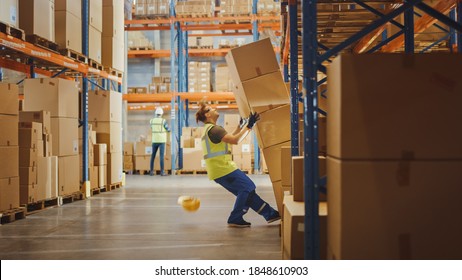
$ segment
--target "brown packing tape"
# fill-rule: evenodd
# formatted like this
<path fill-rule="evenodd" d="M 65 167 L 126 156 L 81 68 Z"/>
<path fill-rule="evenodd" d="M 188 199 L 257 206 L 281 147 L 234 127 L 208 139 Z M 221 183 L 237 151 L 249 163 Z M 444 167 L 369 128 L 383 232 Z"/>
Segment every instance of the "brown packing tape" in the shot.
<path fill-rule="evenodd" d="M 399 258 L 402 260 L 411 260 L 412 258 L 412 254 L 411 241 L 410 234 L 400 234 L 398 237 L 399 254 Z"/>

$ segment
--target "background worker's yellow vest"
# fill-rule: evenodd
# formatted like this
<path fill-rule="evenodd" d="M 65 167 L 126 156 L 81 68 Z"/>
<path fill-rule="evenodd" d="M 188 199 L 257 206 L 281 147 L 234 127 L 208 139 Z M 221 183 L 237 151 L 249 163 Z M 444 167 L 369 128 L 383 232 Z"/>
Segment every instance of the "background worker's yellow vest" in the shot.
<path fill-rule="evenodd" d="M 152 133 L 152 143 L 166 143 L 167 141 L 167 131 L 164 126 L 164 119 L 159 117 L 157 117 L 152 119 L 151 118 L 150 122 Z"/>
<path fill-rule="evenodd" d="M 202 138 L 202 146 L 204 158 L 205 160 L 207 173 L 210 180 L 214 180 L 221 177 L 227 175 L 237 169 L 236 164 L 232 161 L 231 150 L 231 146 L 224 142 L 222 142 L 215 144 L 211 141 L 208 135 L 209 130 L 215 126 L 214 124 L 206 124 Z"/>

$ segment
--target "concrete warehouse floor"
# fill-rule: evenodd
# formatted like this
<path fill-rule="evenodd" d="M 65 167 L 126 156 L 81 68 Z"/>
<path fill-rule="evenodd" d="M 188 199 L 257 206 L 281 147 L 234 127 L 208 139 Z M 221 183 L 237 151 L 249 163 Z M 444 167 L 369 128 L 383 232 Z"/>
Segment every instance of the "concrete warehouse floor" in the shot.
<path fill-rule="evenodd" d="M 226 221 L 234 203 L 234 196 L 223 188 L 203 175 L 158 176 L 128 175 L 126 187 L 94 196 L 87 200 L 73 202 L 56 208 L 47 209 L 28 216 L 24 219 L 0 226 L 0 259 L 109 259 L 136 259 L 140 260 L 163 259 L 207 259 L 232 260 L 236 259 L 265 260 L 281 259 L 279 229 L 279 222 L 269 224 L 261 217 L 251 210 L 244 218 L 253 224 L 251 228 L 228 228 Z M 269 175 L 250 175 L 257 186 L 257 193 L 274 207 L 276 206 Z M 179 195 L 192 195 L 201 198 L 201 207 L 196 213 L 185 212 L 177 202 Z"/>

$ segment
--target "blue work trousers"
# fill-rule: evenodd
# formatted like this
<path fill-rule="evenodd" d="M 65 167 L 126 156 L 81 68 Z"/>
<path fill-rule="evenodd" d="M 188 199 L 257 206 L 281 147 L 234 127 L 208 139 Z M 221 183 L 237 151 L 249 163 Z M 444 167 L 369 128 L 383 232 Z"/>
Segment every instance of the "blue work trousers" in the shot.
<path fill-rule="evenodd" d="M 228 223 L 243 222 L 243 215 L 247 213 L 249 207 L 262 216 L 267 220 L 273 215 L 276 211 L 255 192 L 256 187 L 252 180 L 244 173 L 238 169 L 229 174 L 219 178 L 215 179 L 215 181 L 237 197 L 234 206 L 234 207 L 228 219 Z"/>
<path fill-rule="evenodd" d="M 162 173 L 164 170 L 164 161 L 165 147 L 165 143 L 152 143 L 152 152 L 150 162 L 150 170 L 151 172 L 154 171 L 154 161 L 158 150 L 160 147 L 160 168 Z"/>

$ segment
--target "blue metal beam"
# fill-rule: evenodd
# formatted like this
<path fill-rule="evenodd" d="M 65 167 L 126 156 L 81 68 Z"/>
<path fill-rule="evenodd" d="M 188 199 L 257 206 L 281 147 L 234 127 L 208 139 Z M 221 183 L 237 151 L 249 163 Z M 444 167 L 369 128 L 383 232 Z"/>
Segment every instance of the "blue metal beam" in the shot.
<path fill-rule="evenodd" d="M 417 3 L 423 0 L 410 0 L 402 4 L 402 6 L 394 10 L 373 22 L 343 42 L 336 46 L 332 48 L 328 51 L 320 56 L 318 63 L 320 64 L 324 61 L 340 52 L 342 50 L 360 39 L 376 29 L 402 13 L 407 10 L 413 7 L 413 4 Z"/>
<path fill-rule="evenodd" d="M 175 120 L 175 98 L 172 94 L 171 103 L 171 119 L 170 123 L 171 133 L 171 163 L 172 175 L 176 174 L 174 172 L 176 165 L 176 155 Z M 175 59 L 176 61 L 175 52 L 175 28 L 174 24 L 170 24 L 170 48 L 171 52 L 170 61 L 171 92 L 175 92 L 175 82 L 176 78 L 175 71 Z M 170 17 L 175 17 L 175 1 L 170 1 Z"/>
<path fill-rule="evenodd" d="M 451 19 L 445 15 L 422 2 L 423 3 L 418 3 L 417 2 L 416 7 L 420 9 L 432 17 L 451 27 L 452 27 L 460 32 L 462 32 L 462 24 L 455 21 Z"/>
<path fill-rule="evenodd" d="M 254 153 L 254 173 L 257 174 L 260 170 L 260 151 L 256 134 L 255 132 L 253 137 Z M 255 20 L 252 25 L 252 29 L 253 39 L 254 42 L 259 40 L 258 24 L 259 23 Z M 258 0 L 253 0 L 252 3 L 252 13 L 253 15 L 257 15 Z"/>
<path fill-rule="evenodd" d="M 413 14 L 414 9 L 412 6 L 411 8 L 405 11 L 404 14 L 404 21 L 405 25 L 404 32 L 404 37 L 405 53 L 411 54 L 414 53 L 414 46 L 415 48 L 414 39 L 414 12 Z"/>
<path fill-rule="evenodd" d="M 450 34 L 449 40 L 449 44 L 450 52 L 453 53 L 454 51 L 454 46 L 456 46 L 456 42 L 457 34 L 454 28 L 450 27 L 449 36 Z M 457 20 L 456 11 L 457 7 L 456 6 L 453 10 L 452 8 L 449 15 L 451 19 L 456 21 Z"/>
<path fill-rule="evenodd" d="M 181 169 L 183 168 L 183 150 L 181 147 L 182 124 L 183 107 L 183 103 L 181 100 L 180 96 L 177 96 L 177 103 L 178 107 L 177 111 L 177 115 L 178 135 L 177 139 L 178 151 L 178 168 Z"/>
<path fill-rule="evenodd" d="M 299 156 L 299 126 L 298 97 L 299 93 L 298 86 L 298 37 L 297 35 L 298 31 L 297 0 L 289 0 L 289 9 L 290 43 L 290 85 L 291 107 L 291 152 L 292 156 Z"/>
<path fill-rule="evenodd" d="M 367 51 L 366 53 L 372 53 L 378 50 L 382 47 L 395 39 L 404 33 L 404 29 L 402 29 L 390 37 L 383 41 L 378 44 L 372 48 Z"/>
<path fill-rule="evenodd" d="M 457 34 L 456 43 L 457 47 L 457 51 L 460 55 L 462 52 L 462 31 L 458 31 Z M 458 0 L 456 8 L 457 10 L 456 15 L 457 13 L 457 22 L 460 24 L 462 24 L 462 2 Z"/>
<path fill-rule="evenodd" d="M 302 37 L 303 69 L 303 87 L 307 90 L 304 99 L 304 167 L 305 216 L 304 220 L 305 226 L 304 251 L 304 259 L 320 259 L 319 228 L 318 194 L 319 196 L 318 179 L 318 131 L 317 127 L 318 123 L 317 114 L 317 71 L 319 63 L 317 57 L 318 44 L 317 43 L 317 0 L 302 1 L 302 20 L 303 32 Z M 337 52 L 332 52 L 326 59 L 335 54 Z"/>
<path fill-rule="evenodd" d="M 432 48 L 437 45 L 443 41 L 444 41 L 450 37 L 450 34 L 446 34 L 446 35 L 434 42 L 430 45 L 426 47 L 421 51 L 420 52 L 420 53 L 424 53 L 428 50 Z"/>
<path fill-rule="evenodd" d="M 359 0 L 352 0 L 356 3 L 365 9 L 381 17 L 382 17 L 384 16 L 385 15 L 372 7 L 366 4 Z M 390 20 L 390 24 L 391 23 L 402 29 L 403 27 L 404 29 L 404 25 L 394 20 Z"/>
<path fill-rule="evenodd" d="M 105 88 L 101 86 L 96 82 L 90 79 L 88 79 L 88 83 L 89 82 L 93 85 L 97 87 L 102 90 L 107 90 Z"/>
<path fill-rule="evenodd" d="M 83 132 L 82 147 L 83 151 L 82 152 L 82 181 L 86 183 L 89 179 L 88 173 L 89 159 L 88 134 L 88 86 L 87 77 L 84 75 L 82 83 L 82 128 Z M 89 0 L 82 0 L 82 51 L 83 55 L 88 56 L 89 52 Z"/>

